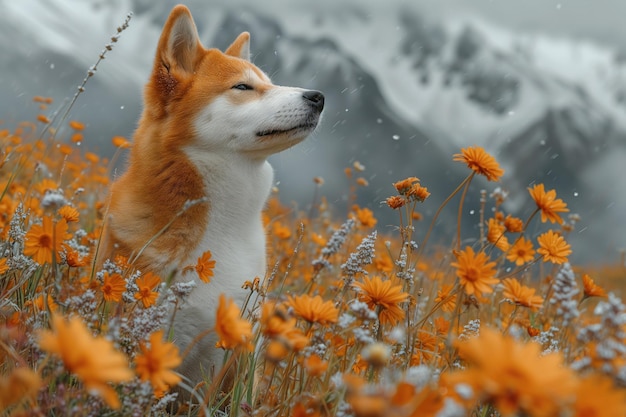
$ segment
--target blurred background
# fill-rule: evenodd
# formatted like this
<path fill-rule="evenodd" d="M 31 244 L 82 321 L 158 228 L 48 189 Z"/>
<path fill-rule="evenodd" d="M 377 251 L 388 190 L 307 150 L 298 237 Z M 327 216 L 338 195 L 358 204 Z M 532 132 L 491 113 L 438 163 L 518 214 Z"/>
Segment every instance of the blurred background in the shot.
<path fill-rule="evenodd" d="M 358 160 L 366 168 L 362 174 L 371 184 L 359 190 L 359 203 L 375 211 L 380 232 L 392 231 L 397 217 L 380 202 L 394 193 L 392 182 L 417 175 L 432 194 L 422 208 L 426 221 L 469 171 L 451 159 L 462 148 L 479 144 L 495 156 L 506 172 L 501 185 L 511 193 L 505 209 L 525 219 L 535 208 L 525 188 L 539 181 L 554 189 L 582 219 L 568 239 L 573 246 L 573 261 L 590 264 L 615 262 L 626 245 L 626 44 L 626 2 L 619 0 L 529 0 L 289 1 L 216 1 L 191 0 L 183 2 L 191 8 L 204 46 L 224 48 L 243 30 L 251 31 L 254 62 L 270 75 L 275 83 L 318 89 L 326 94 L 324 117 L 319 130 L 304 143 L 271 159 L 283 202 L 305 210 L 314 193 L 313 176 L 325 178 L 322 190 L 340 219 L 346 214 L 348 183 L 343 170 Z M 112 136 L 131 137 L 141 110 L 141 93 L 148 76 L 161 27 L 175 1 L 131 0 L 0 0 L 0 118 L 6 126 L 34 118 L 38 111 L 31 98 L 36 95 L 53 97 L 57 106 L 72 94 L 128 12 L 135 12 L 129 28 L 99 67 L 76 104 L 71 117 L 86 123 L 84 147 L 110 157 Z M 465 202 L 465 236 L 476 236 L 480 189 L 492 192 L 496 185 L 476 179 Z M 453 203 L 440 217 L 437 237 L 448 243 L 455 226 L 456 209 Z"/>

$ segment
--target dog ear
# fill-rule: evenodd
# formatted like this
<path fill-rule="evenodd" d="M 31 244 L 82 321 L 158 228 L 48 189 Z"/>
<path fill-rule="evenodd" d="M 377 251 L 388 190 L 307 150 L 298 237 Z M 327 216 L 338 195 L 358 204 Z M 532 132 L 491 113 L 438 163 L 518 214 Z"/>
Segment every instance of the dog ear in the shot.
<path fill-rule="evenodd" d="M 202 48 L 194 21 L 188 8 L 182 5 L 174 7 L 165 24 L 158 45 L 157 54 L 155 64 L 155 70 L 163 71 L 164 68 L 169 74 L 173 71 L 180 70 L 187 73 L 193 72 L 196 60 Z"/>
<path fill-rule="evenodd" d="M 228 55 L 237 57 L 245 60 L 250 62 L 250 34 L 247 32 L 242 32 L 236 39 L 227 49 L 225 52 Z"/>

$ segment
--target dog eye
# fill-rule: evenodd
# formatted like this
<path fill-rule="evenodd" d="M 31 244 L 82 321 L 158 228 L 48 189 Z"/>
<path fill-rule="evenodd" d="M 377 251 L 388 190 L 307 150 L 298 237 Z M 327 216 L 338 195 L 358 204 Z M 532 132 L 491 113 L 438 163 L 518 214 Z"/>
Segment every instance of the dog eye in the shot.
<path fill-rule="evenodd" d="M 235 85 L 231 88 L 244 91 L 249 90 L 253 90 L 253 87 L 247 84 L 243 83 L 240 83 Z"/>

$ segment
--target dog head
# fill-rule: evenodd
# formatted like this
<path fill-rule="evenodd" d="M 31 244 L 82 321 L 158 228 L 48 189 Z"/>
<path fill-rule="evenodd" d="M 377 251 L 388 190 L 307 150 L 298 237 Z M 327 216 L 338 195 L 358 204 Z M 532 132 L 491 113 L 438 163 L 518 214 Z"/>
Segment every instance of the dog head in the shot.
<path fill-rule="evenodd" d="M 205 49 L 200 42 L 195 24 L 188 9 L 180 5 L 173 9 L 164 27 L 158 46 L 151 78 L 146 88 L 145 101 L 145 113 L 165 128 L 178 144 L 217 153 L 221 152 L 246 154 L 254 158 L 263 158 L 290 147 L 306 138 L 318 124 L 324 104 L 324 97 L 321 92 L 274 85 L 266 74 L 250 62 L 250 36 L 247 32 L 241 33 L 225 52 L 214 49 Z"/>

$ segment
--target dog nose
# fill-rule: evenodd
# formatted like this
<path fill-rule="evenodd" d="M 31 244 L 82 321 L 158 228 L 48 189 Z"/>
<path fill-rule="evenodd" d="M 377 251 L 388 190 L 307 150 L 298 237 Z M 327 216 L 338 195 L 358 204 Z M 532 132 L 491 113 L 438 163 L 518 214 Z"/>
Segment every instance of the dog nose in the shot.
<path fill-rule="evenodd" d="M 303 92 L 303 97 L 312 107 L 321 112 L 324 106 L 324 96 L 321 92 L 313 90 Z"/>

